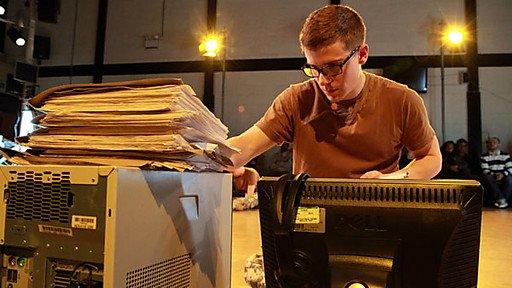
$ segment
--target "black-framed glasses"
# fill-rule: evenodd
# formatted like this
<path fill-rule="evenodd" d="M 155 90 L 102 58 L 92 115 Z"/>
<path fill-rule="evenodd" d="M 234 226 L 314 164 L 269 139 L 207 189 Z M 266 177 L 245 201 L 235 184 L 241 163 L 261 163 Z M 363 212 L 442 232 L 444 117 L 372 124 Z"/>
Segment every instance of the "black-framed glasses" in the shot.
<path fill-rule="evenodd" d="M 316 66 L 311 64 L 304 64 L 301 68 L 305 75 L 311 78 L 315 78 L 320 76 L 321 73 L 326 77 L 333 77 L 338 75 L 343 72 L 343 67 L 352 57 L 359 49 L 360 45 L 353 49 L 347 57 L 347 58 L 338 63 L 328 64 L 321 67 Z"/>

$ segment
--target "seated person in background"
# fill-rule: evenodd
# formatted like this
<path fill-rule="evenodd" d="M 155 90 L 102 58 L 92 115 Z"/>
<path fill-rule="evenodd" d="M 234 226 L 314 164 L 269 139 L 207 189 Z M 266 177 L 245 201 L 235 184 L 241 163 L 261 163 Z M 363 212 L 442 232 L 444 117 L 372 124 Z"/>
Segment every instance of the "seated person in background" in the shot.
<path fill-rule="evenodd" d="M 482 173 L 480 164 L 480 160 L 477 155 L 473 156 L 469 153 L 469 145 L 468 141 L 463 138 L 461 138 L 456 141 L 455 150 L 455 160 L 462 166 L 466 165 L 467 171 L 466 169 L 465 174 L 467 172 L 471 179 L 477 178 L 477 175 L 480 175 Z"/>
<path fill-rule="evenodd" d="M 463 142 L 458 142 L 462 140 L 460 138 L 456 144 L 452 141 L 448 141 L 444 143 L 441 147 L 441 152 L 443 157 L 442 168 L 438 178 L 449 179 L 472 179 L 474 178 L 471 174 L 467 160 L 468 156 L 467 151 L 467 142 L 465 142 L 466 146 L 463 146 Z"/>
<path fill-rule="evenodd" d="M 442 157 L 442 167 L 440 172 L 437 176 L 437 178 L 447 179 L 454 178 L 454 171 L 458 167 L 456 167 L 454 158 L 455 154 L 455 142 L 454 142 L 450 140 L 443 143 L 440 148 Z"/>
<path fill-rule="evenodd" d="M 443 157 L 445 156 L 449 156 L 451 157 L 454 155 L 455 151 L 455 142 L 450 140 L 443 143 L 440 149 Z"/>
<path fill-rule="evenodd" d="M 293 173 L 307 172 L 313 177 L 356 178 L 396 178 L 430 179 L 438 173 L 441 167 L 441 157 L 438 141 L 429 122 L 425 106 L 420 96 L 406 86 L 361 70 L 368 59 L 369 47 L 366 41 L 366 28 L 360 15 L 350 7 L 339 5 L 328 5 L 311 13 L 303 25 L 300 35 L 300 44 L 307 61 L 302 70 L 311 79 L 291 86 L 279 94 L 263 117 L 253 126 L 240 135 L 229 139 L 230 144 L 241 149 L 241 153 L 233 155 L 232 160 L 236 168 L 233 172 L 235 178 L 244 177 L 242 183 L 255 185 L 256 171 L 242 167 L 251 159 L 276 145 L 285 142 L 291 143 L 293 151 Z M 399 171 L 400 152 L 404 146 L 414 155 L 414 160 L 407 166 Z"/>
<path fill-rule="evenodd" d="M 489 191 L 496 201 L 494 205 L 499 208 L 506 208 L 510 199 L 512 188 L 512 161 L 510 155 L 499 150 L 500 140 L 496 137 L 491 137 L 486 142 L 487 152 L 482 155 L 481 160 L 481 165 L 484 175 L 483 179 Z"/>
<path fill-rule="evenodd" d="M 292 153 L 291 144 L 284 142 L 282 145 L 276 148 L 275 147 L 270 149 L 263 154 L 257 157 L 258 159 L 256 169 L 261 175 L 270 176 L 280 176 L 284 174 L 292 172 Z"/>

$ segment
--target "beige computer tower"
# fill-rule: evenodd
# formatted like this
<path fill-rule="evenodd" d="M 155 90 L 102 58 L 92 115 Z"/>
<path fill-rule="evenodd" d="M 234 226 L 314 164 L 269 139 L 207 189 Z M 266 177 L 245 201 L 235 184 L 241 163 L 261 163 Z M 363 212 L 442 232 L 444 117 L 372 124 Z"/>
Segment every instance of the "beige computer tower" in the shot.
<path fill-rule="evenodd" d="M 6 200 L 0 204 L 0 229 L 0 241 L 3 255 L 1 287 L 72 287 L 77 285 L 97 287 L 230 287 L 231 239 L 231 175 L 224 173 L 202 173 L 162 171 L 148 171 L 132 168 L 93 166 L 0 166 L 0 177 L 1 197 Z"/>

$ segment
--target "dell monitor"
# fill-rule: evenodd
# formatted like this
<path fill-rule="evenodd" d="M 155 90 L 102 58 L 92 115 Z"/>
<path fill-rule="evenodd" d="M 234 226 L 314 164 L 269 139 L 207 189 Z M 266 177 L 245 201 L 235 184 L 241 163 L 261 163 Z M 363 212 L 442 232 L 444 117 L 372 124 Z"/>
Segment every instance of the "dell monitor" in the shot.
<path fill-rule="evenodd" d="M 305 174 L 294 175 L 288 174 L 278 178 L 265 176 L 258 182 L 259 207 L 266 287 L 329 287 L 350 288 L 355 287 L 378 288 L 452 288 L 477 287 L 482 198 L 482 190 L 477 181 L 455 180 L 437 180 L 431 181 L 409 180 L 343 179 L 309 178 Z"/>

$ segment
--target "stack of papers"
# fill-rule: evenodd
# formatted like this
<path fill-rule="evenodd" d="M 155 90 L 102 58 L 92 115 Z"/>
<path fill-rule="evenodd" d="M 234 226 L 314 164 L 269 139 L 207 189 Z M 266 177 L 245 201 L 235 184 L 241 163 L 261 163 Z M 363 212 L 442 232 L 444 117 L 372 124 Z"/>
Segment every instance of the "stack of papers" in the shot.
<path fill-rule="evenodd" d="M 31 100 L 30 104 L 44 114 L 34 120 L 41 128 L 28 136 L 17 139 L 21 144 L 30 148 L 29 153 L 22 156 L 16 154 L 19 164 L 83 164 L 98 164 L 122 166 L 153 167 L 165 167 L 182 171 L 186 169 L 197 171 L 222 171 L 233 164 L 229 159 L 232 154 L 238 152 L 226 143 L 228 128 L 207 109 L 197 97 L 191 87 L 182 83 L 180 79 L 148 79 L 113 83 L 66 85 L 52 88 L 41 93 Z"/>

